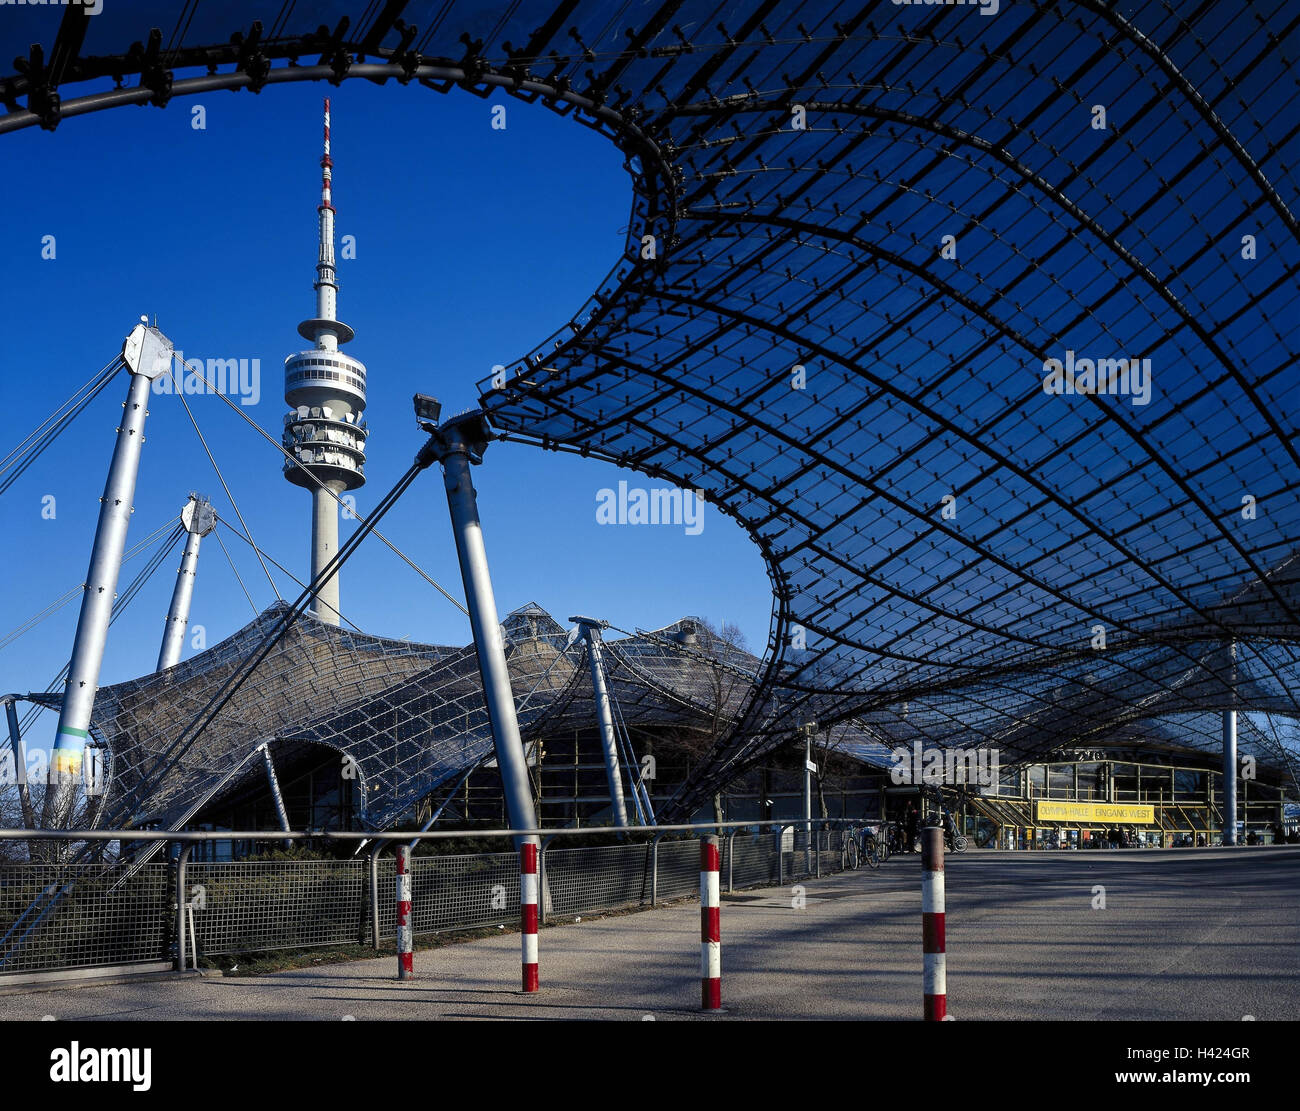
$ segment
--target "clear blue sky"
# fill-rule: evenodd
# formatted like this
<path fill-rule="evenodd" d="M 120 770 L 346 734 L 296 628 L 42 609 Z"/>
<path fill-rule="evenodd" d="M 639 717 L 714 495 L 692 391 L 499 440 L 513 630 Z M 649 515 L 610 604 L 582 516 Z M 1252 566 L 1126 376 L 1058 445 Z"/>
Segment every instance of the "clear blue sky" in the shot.
<path fill-rule="evenodd" d="M 621 252 L 631 193 L 619 154 L 605 139 L 536 105 L 349 82 L 341 90 L 315 83 L 173 101 L 169 109 L 127 108 L 65 121 L 54 135 L 31 129 L 2 139 L 8 171 L 22 191 L 7 198 L 0 227 L 0 283 L 7 292 L 0 386 L 5 422 L 2 456 L 116 353 L 127 330 L 147 311 L 187 357 L 261 359 L 261 400 L 246 412 L 278 439 L 284 411 L 282 358 L 304 346 L 295 325 L 312 314 L 321 97 L 332 96 L 338 234 L 356 236 L 357 259 L 340 262 L 340 315 L 358 334 L 347 350 L 368 364 L 370 441 L 362 513 L 402 474 L 422 441 L 409 402 L 415 391 L 437 395 L 448 413 L 475 404 L 475 383 L 543 339 L 581 305 Z M 756 652 L 766 644 L 771 598 L 759 551 L 735 523 L 706 507 L 703 532 L 690 537 L 681 526 L 598 526 L 597 492 L 623 478 L 646 487 L 653 482 L 602 463 L 496 443 L 475 476 L 501 613 L 534 599 L 561 620 L 578 611 L 627 627 L 657 627 L 690 612 L 738 624 Z M 0 636 L 83 579 L 126 379 L 124 373 L 0 501 L 6 590 L 0 596 Z M 307 578 L 309 497 L 280 476 L 280 456 L 213 396 L 189 399 L 257 541 L 300 578 Z M 440 643 L 467 643 L 468 620 L 373 539 L 347 564 L 342 577 L 342 610 L 366 632 Z M 222 517 L 234 517 L 178 400 L 163 396 L 152 404 L 129 546 L 179 511 L 191 488 L 210 495 Z M 385 520 L 382 531 L 458 596 L 462 594 L 439 472 L 430 470 Z M 170 557 L 111 631 L 102 684 L 143 675 L 153 669 L 178 558 Z M 76 601 L 0 654 L 0 688 L 23 691 L 43 689 L 68 657 L 77 614 Z M 253 613 L 216 543 L 204 545 L 191 620 L 205 625 L 210 646 L 248 621 Z M 229 536 L 225 543 L 259 609 L 274 598 L 248 546 Z M 490 128 L 491 104 L 507 103 L 507 129 Z M 55 723 L 47 714 L 30 743 L 44 744 Z M 191 127 L 193 103 L 206 108 L 206 130 Z M 291 599 L 299 588 L 273 570 L 281 593 Z M 57 498 L 55 520 L 40 516 L 46 494 Z M 40 257 L 45 235 L 55 235 L 56 259 Z M 123 568 L 122 589 L 141 565 L 142 556 Z"/>

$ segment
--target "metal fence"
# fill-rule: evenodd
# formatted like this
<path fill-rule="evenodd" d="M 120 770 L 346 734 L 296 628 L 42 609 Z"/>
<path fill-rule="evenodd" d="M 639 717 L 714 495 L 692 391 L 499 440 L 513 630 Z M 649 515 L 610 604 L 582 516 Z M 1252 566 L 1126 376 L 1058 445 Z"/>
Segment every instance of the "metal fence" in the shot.
<path fill-rule="evenodd" d="M 0 986 L 6 976 L 177 961 L 177 932 L 186 932 L 186 958 L 322 946 L 363 945 L 379 948 L 395 937 L 395 866 L 389 842 L 379 842 L 371 855 L 341 860 L 269 860 L 95 864 L 0 863 Z M 659 833 L 652 839 L 572 848 L 548 839 L 541 849 L 542 921 L 646 906 L 699 893 L 699 839 Z M 423 935 L 519 923 L 519 856 L 513 852 L 464 855 L 421 855 L 412 857 L 414 933 Z M 817 848 L 805 854 L 803 831 L 746 828 L 725 829 L 720 843 L 723 890 L 784 883 L 841 869 L 848 830 L 827 828 L 813 835 Z M 177 919 L 177 881 L 184 885 L 183 924 Z"/>
<path fill-rule="evenodd" d="M 0 863 L 0 959 L 0 973 L 17 973 L 65 968 L 116 965 L 165 959 L 174 917 L 174 869 L 166 864 L 149 864 L 133 871 L 121 865 L 80 865 L 65 867 L 39 863 Z"/>
<path fill-rule="evenodd" d="M 288 860 L 190 864 L 186 870 L 187 900 L 194 905 L 193 924 L 199 956 L 303 947 L 357 943 L 368 899 L 365 861 L 296 861 Z"/>

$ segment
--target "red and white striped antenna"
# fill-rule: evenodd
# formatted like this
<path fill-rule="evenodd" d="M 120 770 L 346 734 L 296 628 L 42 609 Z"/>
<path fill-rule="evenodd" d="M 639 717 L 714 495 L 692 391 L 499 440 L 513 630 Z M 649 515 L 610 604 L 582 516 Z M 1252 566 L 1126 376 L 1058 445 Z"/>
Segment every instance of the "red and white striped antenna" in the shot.
<path fill-rule="evenodd" d="M 330 146 L 330 98 L 324 98 L 323 154 L 320 163 L 323 172 L 321 203 L 321 208 L 333 210 L 331 191 L 332 183 L 332 162 Z"/>
<path fill-rule="evenodd" d="M 322 176 L 321 198 L 318 208 L 319 248 L 315 288 L 317 293 L 317 333 L 306 337 L 315 339 L 317 347 L 336 349 L 338 342 L 346 342 L 351 336 L 349 331 L 337 326 L 337 297 L 338 285 L 335 267 L 334 226 L 336 211 L 332 202 L 332 162 L 330 138 L 330 99 L 325 97 L 323 104 L 323 151 L 320 161 Z"/>

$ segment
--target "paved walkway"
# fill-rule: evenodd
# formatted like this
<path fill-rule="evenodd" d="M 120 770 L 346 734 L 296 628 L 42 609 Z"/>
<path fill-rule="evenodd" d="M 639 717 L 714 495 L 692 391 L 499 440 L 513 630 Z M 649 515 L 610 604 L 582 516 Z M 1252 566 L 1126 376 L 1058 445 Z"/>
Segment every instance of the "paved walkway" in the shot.
<path fill-rule="evenodd" d="M 1034 853 L 974 852 L 948 859 L 949 1009 L 957 1019 L 1283 1019 L 1300 1011 L 1300 848 L 1245 848 Z M 47 990 L 0 996 L 0 1017 L 18 1019 L 346 1019 L 527 1018 L 698 1019 L 698 903 L 547 928 L 540 937 L 542 992 L 529 998 L 512 991 L 519 978 L 518 935 L 511 934 L 416 953 L 414 982 L 397 983 L 394 957 L 254 977 L 206 977 Z M 806 908 L 794 909 L 788 887 L 723 896 L 723 999 L 728 1018 L 915 1019 L 920 1013 L 921 973 L 918 858 L 902 855 L 875 872 L 865 870 L 806 883 Z M 1105 909 L 1093 909 L 1096 885 L 1105 887 Z"/>

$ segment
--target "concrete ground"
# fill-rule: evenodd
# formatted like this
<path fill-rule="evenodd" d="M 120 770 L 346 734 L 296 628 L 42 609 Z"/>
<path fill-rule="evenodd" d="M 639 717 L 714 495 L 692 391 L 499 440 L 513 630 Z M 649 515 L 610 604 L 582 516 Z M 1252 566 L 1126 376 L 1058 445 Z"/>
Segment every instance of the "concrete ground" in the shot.
<path fill-rule="evenodd" d="M 947 859 L 949 1011 L 958 1019 L 1108 1020 L 1285 1019 L 1300 1013 L 1300 848 L 1261 848 L 1009 853 L 973 852 Z M 540 940 L 541 992 L 529 998 L 517 993 L 520 939 L 513 934 L 416 953 L 416 980 L 398 984 L 393 957 L 248 978 L 203 976 L 0 995 L 0 1017 L 7 1019 L 356 1019 L 595 1018 L 628 1020 L 698 1018 L 699 904 L 687 903 L 645 912 L 564 924 L 543 930 Z M 707 1020 L 774 1018 L 916 1019 L 921 1009 L 920 876 L 918 856 L 893 857 L 878 871 L 863 870 L 806 882 L 806 907 L 794 908 L 790 887 L 725 895 L 722 913 L 724 1016 Z"/>

